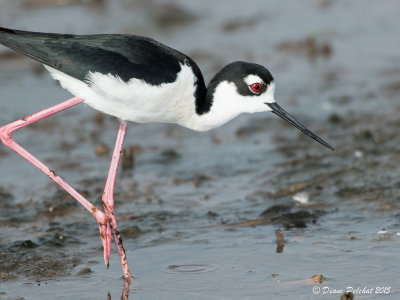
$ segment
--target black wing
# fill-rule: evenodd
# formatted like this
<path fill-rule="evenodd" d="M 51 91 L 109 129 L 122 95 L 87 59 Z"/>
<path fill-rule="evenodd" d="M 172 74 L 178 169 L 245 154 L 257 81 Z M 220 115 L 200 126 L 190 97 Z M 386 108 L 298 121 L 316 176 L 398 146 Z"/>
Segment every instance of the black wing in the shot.
<path fill-rule="evenodd" d="M 165 82 L 172 82 L 176 80 L 177 74 L 181 68 L 179 63 L 189 64 L 193 69 L 197 78 L 197 84 L 204 85 L 204 81 L 200 71 L 197 66 L 189 57 L 150 38 L 132 35 L 111 34 L 93 35 L 75 35 L 31 32 L 0 28 L 0 43 L 27 56 L 80 80 L 84 81 L 89 72 L 99 72 L 105 74 L 118 75 L 122 80 L 127 81 L 132 78 L 140 78 L 153 85 L 159 85 Z"/>

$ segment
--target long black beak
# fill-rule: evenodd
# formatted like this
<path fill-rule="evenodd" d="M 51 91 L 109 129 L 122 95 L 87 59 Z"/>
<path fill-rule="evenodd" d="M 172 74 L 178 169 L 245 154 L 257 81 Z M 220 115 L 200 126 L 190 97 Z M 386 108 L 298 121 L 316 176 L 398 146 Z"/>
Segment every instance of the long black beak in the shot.
<path fill-rule="evenodd" d="M 332 150 L 334 150 L 335 149 L 322 139 L 309 130 L 297 121 L 288 113 L 281 107 L 275 102 L 273 103 L 264 103 L 267 105 L 272 109 L 272 112 L 288 122 L 313 139 L 323 145 Z"/>

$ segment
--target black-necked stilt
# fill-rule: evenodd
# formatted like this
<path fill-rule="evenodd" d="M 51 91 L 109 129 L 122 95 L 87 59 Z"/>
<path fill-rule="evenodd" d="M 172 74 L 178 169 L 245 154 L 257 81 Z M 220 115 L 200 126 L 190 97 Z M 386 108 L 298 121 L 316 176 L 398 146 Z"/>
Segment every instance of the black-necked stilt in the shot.
<path fill-rule="evenodd" d="M 128 121 L 143 123 L 174 123 L 198 131 L 204 131 L 220 126 L 242 113 L 250 113 L 271 111 L 296 127 L 310 137 L 332 150 L 330 145 L 302 125 L 277 104 L 274 98 L 275 85 L 273 77 L 265 67 L 257 64 L 239 61 L 229 64 L 214 76 L 207 88 L 200 70 L 194 61 L 189 57 L 150 38 L 132 35 L 113 34 L 93 35 L 74 35 L 31 32 L 0 28 L 0 43 L 41 62 L 56 80 L 76 97 L 4 126 L 0 128 L 0 135 L 2 142 L 31 162 L 68 192 L 88 210 L 97 219 L 104 248 L 104 260 L 108 266 L 113 236 L 126 279 L 131 277 L 114 213 L 113 189 Z M 87 200 L 50 169 L 23 148 L 12 139 L 12 134 L 15 130 L 83 102 L 100 111 L 118 117 L 121 121 L 103 197 L 104 213 Z"/>

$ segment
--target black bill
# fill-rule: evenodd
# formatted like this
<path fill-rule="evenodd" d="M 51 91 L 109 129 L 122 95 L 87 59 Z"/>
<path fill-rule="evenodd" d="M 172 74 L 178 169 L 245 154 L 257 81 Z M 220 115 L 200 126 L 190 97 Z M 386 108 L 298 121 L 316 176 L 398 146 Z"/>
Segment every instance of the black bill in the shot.
<path fill-rule="evenodd" d="M 272 109 L 272 112 L 288 122 L 313 139 L 318 142 L 330 149 L 333 150 L 335 149 L 322 139 L 313 133 L 297 121 L 288 113 L 281 107 L 276 103 L 264 103 L 267 105 Z"/>

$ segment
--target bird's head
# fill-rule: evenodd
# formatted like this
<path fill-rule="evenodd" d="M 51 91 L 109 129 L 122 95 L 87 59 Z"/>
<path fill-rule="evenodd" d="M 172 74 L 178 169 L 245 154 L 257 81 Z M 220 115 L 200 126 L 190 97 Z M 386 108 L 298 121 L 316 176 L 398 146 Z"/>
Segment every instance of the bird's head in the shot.
<path fill-rule="evenodd" d="M 275 87 L 274 79 L 268 70 L 261 65 L 239 61 L 227 65 L 213 77 L 208 87 L 207 96 L 212 103 L 212 110 L 218 111 L 222 115 L 231 115 L 233 117 L 242 113 L 250 113 L 270 111 L 287 121 L 294 126 L 313 139 L 332 150 L 334 149 L 327 143 L 298 122 L 293 117 L 277 104 L 274 97 Z"/>

